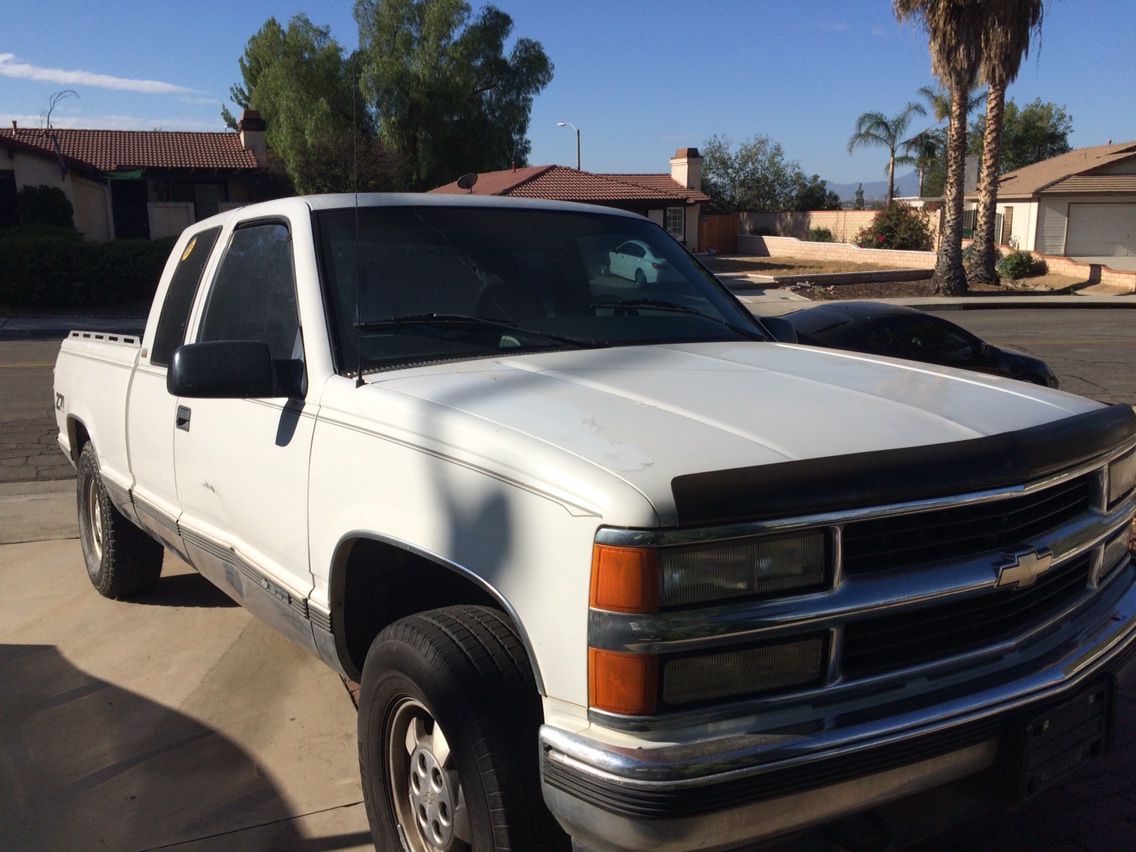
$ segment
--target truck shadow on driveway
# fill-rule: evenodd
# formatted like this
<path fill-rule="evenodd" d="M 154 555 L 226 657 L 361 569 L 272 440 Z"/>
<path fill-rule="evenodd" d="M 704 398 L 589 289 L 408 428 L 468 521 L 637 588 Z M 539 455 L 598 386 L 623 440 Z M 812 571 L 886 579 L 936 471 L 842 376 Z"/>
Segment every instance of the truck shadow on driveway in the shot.
<path fill-rule="evenodd" d="M 86 674 L 69 663 L 55 647 L 46 645 L 0 645 L 0 728 L 4 733 L 0 754 L 0 849 L 146 849 L 202 841 L 210 848 L 321 850 L 369 844 L 369 836 L 304 838 L 291 821 L 294 817 L 280 793 L 248 754 L 224 736 L 197 721 L 139 695 Z"/>
<path fill-rule="evenodd" d="M 131 603 L 137 605 L 189 608 L 223 608 L 238 607 L 239 605 L 218 588 L 196 572 L 171 575 L 163 575 L 156 586 L 151 590 L 131 599 Z"/>

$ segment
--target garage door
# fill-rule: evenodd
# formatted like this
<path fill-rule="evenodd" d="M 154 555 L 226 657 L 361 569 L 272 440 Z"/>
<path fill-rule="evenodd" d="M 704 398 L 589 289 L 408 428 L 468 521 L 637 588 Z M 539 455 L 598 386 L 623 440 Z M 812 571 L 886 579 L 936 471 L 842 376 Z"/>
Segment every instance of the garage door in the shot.
<path fill-rule="evenodd" d="M 1082 256 L 1127 256 L 1136 255 L 1136 204 L 1102 204 L 1070 204 L 1065 255 L 1073 257 Z"/>

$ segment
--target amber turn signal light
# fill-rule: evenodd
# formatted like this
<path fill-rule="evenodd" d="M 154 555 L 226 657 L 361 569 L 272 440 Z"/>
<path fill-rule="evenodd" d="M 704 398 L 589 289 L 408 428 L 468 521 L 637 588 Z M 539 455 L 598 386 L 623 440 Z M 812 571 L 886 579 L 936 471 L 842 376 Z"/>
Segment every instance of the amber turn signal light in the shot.
<path fill-rule="evenodd" d="M 630 547 L 596 544 L 594 548 L 591 572 L 590 605 L 595 608 L 619 612 L 648 613 L 658 611 L 658 575 L 656 551 L 650 548 Z"/>
<path fill-rule="evenodd" d="M 655 713 L 657 706 L 658 660 L 654 655 L 626 653 L 589 648 L 588 659 L 589 703 L 592 708 L 619 714 L 636 715 L 649 715 Z"/>

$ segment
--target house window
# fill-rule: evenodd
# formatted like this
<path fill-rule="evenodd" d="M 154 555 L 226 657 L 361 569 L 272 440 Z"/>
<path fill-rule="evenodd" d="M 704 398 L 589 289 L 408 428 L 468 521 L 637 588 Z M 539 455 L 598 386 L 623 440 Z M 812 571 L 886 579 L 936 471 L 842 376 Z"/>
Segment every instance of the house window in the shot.
<path fill-rule="evenodd" d="M 685 212 L 684 208 L 679 207 L 677 208 L 667 208 L 665 212 L 665 228 L 672 236 L 681 241 L 685 239 Z"/>

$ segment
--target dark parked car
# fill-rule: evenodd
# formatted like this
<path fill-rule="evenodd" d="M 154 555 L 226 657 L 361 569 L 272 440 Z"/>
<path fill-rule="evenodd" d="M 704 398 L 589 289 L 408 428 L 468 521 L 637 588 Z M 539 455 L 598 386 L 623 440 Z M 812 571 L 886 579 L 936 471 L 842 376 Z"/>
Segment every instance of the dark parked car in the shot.
<path fill-rule="evenodd" d="M 826 303 L 785 314 L 780 319 L 791 325 L 800 343 L 902 358 L 1004 376 L 1056 388 L 1058 379 L 1044 362 L 1031 356 L 1000 349 L 941 317 L 908 307 L 868 301 L 840 301 Z M 773 332 L 783 341 L 788 338 L 783 323 Z"/>

